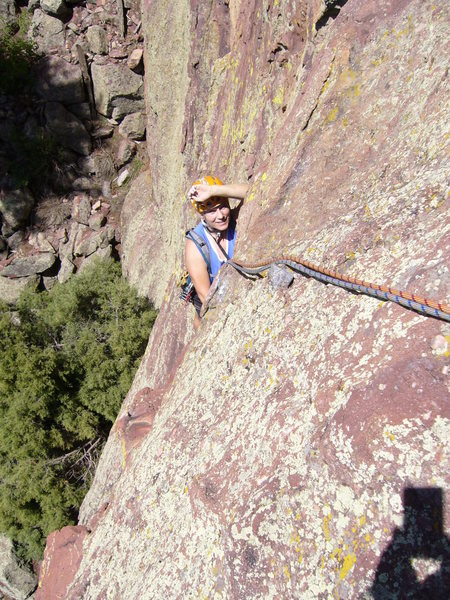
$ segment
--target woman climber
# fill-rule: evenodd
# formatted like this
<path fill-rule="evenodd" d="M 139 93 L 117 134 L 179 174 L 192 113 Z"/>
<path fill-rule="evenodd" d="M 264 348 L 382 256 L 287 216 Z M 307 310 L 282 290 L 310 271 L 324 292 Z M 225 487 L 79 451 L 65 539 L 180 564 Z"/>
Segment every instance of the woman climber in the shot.
<path fill-rule="evenodd" d="M 194 325 L 196 330 L 200 322 L 200 310 L 213 280 L 223 263 L 233 256 L 236 236 L 236 219 L 248 189 L 248 184 L 225 184 L 219 179 L 212 176 L 207 176 L 194 182 L 188 193 L 188 198 L 201 217 L 200 223 L 186 234 L 185 264 L 196 292 L 192 300 L 196 310 Z M 241 200 L 235 208 L 230 209 L 229 199 Z"/>

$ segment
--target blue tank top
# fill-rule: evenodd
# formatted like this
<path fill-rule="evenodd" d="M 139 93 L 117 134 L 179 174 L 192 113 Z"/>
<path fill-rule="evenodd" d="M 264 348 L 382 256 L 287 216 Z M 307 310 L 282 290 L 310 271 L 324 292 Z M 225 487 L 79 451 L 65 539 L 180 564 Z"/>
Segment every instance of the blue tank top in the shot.
<path fill-rule="evenodd" d="M 219 259 L 216 245 L 210 241 L 210 237 L 206 233 L 205 227 L 201 221 L 193 230 L 206 242 L 209 250 L 210 262 L 210 270 L 209 274 L 211 283 L 217 274 L 221 266 L 226 261 Z M 232 219 L 226 233 L 226 238 L 228 242 L 228 249 L 225 250 L 230 258 L 233 256 L 237 232 L 236 231 L 236 222 Z"/>

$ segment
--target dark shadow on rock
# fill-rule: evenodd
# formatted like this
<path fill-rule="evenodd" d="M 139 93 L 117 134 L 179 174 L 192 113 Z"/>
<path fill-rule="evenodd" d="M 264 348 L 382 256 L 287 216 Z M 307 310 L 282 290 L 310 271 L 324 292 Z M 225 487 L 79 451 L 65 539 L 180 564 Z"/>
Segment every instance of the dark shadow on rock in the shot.
<path fill-rule="evenodd" d="M 325 0 L 325 10 L 321 18 L 317 21 L 316 26 L 316 31 L 317 31 L 329 23 L 330 20 L 334 20 L 338 16 L 341 9 L 347 2 L 349 0 Z"/>
<path fill-rule="evenodd" d="M 403 528 L 395 530 L 392 540 L 384 552 L 378 566 L 371 591 L 374 600 L 447 600 L 450 596 L 450 539 L 444 534 L 443 521 L 443 491 L 439 488 L 405 488 L 403 496 L 404 512 L 404 521 Z M 437 569 L 432 573 L 419 578 L 412 563 L 412 559 L 427 559 L 436 561 Z"/>

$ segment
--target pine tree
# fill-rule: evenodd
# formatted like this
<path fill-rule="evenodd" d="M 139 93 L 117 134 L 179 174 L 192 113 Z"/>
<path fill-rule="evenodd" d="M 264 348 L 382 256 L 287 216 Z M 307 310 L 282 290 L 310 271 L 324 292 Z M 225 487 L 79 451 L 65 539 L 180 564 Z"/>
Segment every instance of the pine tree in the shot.
<path fill-rule="evenodd" d="M 40 558 L 46 537 L 50 531 L 76 521 L 79 506 L 89 486 L 98 457 L 144 352 L 156 312 L 145 299 L 139 298 L 120 276 L 120 266 L 112 261 L 99 263 L 62 285 L 57 285 L 49 292 L 25 292 L 13 311 L 5 304 L 0 305 L 0 530 L 17 542 L 23 558 Z"/>

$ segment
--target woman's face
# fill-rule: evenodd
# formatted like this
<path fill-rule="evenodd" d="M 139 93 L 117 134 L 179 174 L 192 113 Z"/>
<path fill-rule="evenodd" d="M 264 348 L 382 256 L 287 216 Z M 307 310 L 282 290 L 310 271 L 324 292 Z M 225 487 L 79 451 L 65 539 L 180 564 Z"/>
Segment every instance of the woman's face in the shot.
<path fill-rule="evenodd" d="M 229 225 L 230 217 L 230 208 L 229 204 L 227 200 L 219 200 L 214 205 L 206 210 L 202 215 L 202 216 L 208 227 L 220 231 L 226 231 Z"/>

